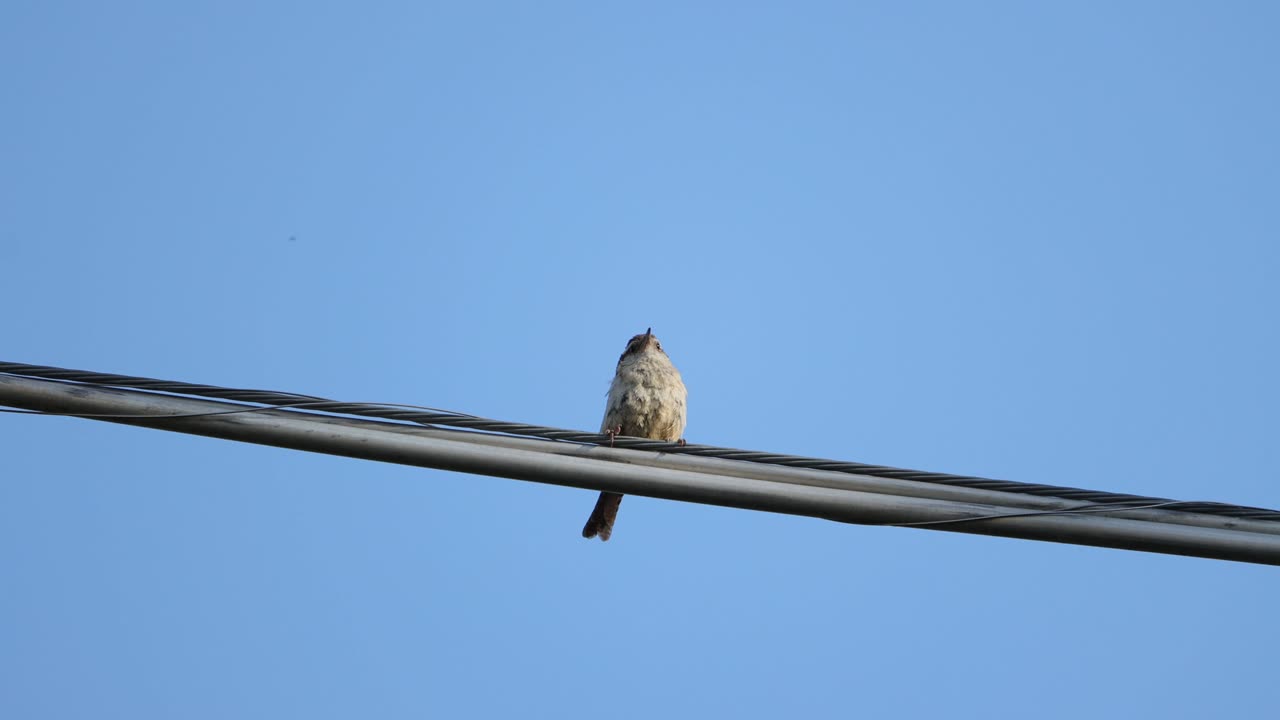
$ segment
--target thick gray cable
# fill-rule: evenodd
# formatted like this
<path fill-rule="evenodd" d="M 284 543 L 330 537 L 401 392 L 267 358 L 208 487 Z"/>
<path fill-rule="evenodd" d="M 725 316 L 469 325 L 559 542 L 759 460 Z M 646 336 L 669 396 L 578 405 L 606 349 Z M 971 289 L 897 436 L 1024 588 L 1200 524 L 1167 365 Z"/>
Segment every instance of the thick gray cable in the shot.
<path fill-rule="evenodd" d="M 663 455 L 341 417 L 287 410 L 254 408 L 147 392 L 0 375 L 0 403 L 14 407 L 87 416 L 99 415 L 114 422 L 339 455 L 671 499 L 877 525 L 917 525 L 925 528 L 1091 545 L 1280 565 L 1280 538 L 1273 523 L 1199 516 L 1219 524 L 1219 528 L 1127 517 L 1132 513 L 1164 513 L 1160 509 L 1083 508 L 1025 512 L 1010 506 L 933 499 L 854 489 L 862 480 L 922 488 L 922 484 L 850 474 L 834 482 L 826 472 L 760 466 L 755 469 L 821 475 L 825 482 L 776 481 L 747 476 L 728 476 L 711 467 L 725 464 L 749 468 L 749 464 L 693 457 L 673 458 L 691 464 L 691 471 L 643 465 L 635 461 Z M 992 492 L 960 488 L 941 488 L 950 492 Z M 1190 518 L 1195 514 L 1168 512 L 1170 516 Z"/>
<path fill-rule="evenodd" d="M 280 392 L 232 388 L 10 362 L 0 362 L 0 373 L 115 387 L 126 387 L 169 393 L 290 407 L 306 406 L 310 410 L 514 435 L 589 444 L 609 442 L 608 438 L 600 434 L 501 421 L 437 409 L 385 404 L 340 402 L 314 396 Z M 1177 504 L 1175 511 L 1280 523 L 1280 511 L 1268 509 L 1205 501 L 1175 501 L 1170 499 L 940 473 L 858 463 L 691 444 L 685 445 L 634 438 L 618 437 L 612 443 L 617 447 L 734 460 L 769 465 L 820 470 L 957 487 L 1062 499 L 1094 504 L 1136 505 Z"/>

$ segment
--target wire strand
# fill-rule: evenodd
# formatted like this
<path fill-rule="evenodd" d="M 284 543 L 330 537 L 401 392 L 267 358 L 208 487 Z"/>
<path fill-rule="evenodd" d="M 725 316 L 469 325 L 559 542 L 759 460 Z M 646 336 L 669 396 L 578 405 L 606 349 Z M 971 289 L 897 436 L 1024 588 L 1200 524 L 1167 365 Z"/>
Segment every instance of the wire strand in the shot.
<path fill-rule="evenodd" d="M 1139 505 L 1117 503 L 1112 505 L 1097 504 L 1083 507 L 1038 511 L 1030 511 L 928 521 L 879 523 L 882 527 L 918 527 L 954 524 L 1033 516 L 1085 514 L 1094 514 L 1201 504 L 1205 501 L 1166 501 Z M 241 408 L 232 410 L 174 414 L 145 413 L 137 414 L 101 413 L 76 413 L 0 408 L 3 413 L 104 419 L 143 419 L 148 418 L 165 419 L 219 416 L 289 408 L 299 408 L 320 403 L 312 402 Z M 426 408 L 421 406 L 379 403 L 391 407 Z"/>
<path fill-rule="evenodd" d="M 1280 511 L 1211 501 L 1178 501 L 1170 499 L 915 470 L 860 463 L 702 445 L 684 444 L 594 433 L 489 419 L 464 413 L 423 406 L 394 403 L 358 403 L 337 401 L 310 395 L 224 387 L 0 361 L 0 373 L 106 387 L 121 387 L 173 394 L 255 403 L 264 406 L 209 413 L 224 414 L 279 410 L 332 413 L 467 430 L 594 445 L 607 444 L 620 448 L 637 449 L 897 479 L 1080 501 L 1117 510 L 1134 509 L 1135 505 L 1172 508 L 1180 511 L 1266 521 L 1280 522 Z M 972 522 L 980 517 L 930 522 L 935 523 Z M 1045 511 L 1031 514 L 1061 514 L 1075 511 Z M 71 414 L 80 417 L 108 417 Z"/>
<path fill-rule="evenodd" d="M 1140 505 L 1097 505 L 1075 508 L 1070 508 L 1054 510 L 1030 511 L 938 520 L 898 523 L 881 523 L 882 526 L 903 527 L 918 527 L 944 525 L 1011 518 L 1037 516 L 1085 514 L 1102 514 L 1110 512 L 1163 508 L 1167 508 L 1179 505 L 1192 505 L 1198 503 L 1191 501 L 1167 501 L 1163 502 Z"/>

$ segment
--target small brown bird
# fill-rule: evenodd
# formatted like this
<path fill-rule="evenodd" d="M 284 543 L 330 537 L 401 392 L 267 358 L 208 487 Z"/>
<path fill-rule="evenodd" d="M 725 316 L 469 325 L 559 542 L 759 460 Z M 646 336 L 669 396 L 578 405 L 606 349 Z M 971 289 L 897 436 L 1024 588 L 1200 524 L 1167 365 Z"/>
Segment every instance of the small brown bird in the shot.
<path fill-rule="evenodd" d="M 679 372 L 673 365 L 650 329 L 631 338 L 619 360 L 608 394 L 606 408 L 600 432 L 610 434 L 669 441 L 679 441 L 686 425 L 687 392 Z M 609 540 L 622 497 L 619 493 L 602 492 L 582 532 L 584 538 L 600 537 L 603 542 Z"/>

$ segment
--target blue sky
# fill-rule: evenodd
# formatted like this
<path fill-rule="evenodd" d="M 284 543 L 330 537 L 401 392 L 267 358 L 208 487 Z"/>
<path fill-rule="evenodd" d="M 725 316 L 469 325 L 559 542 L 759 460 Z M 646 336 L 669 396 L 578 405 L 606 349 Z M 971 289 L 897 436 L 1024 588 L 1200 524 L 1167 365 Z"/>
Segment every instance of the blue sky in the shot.
<path fill-rule="evenodd" d="M 614 363 L 628 337 L 652 325 L 690 387 L 689 441 L 1122 492 L 1277 507 L 1280 226 L 1277 6 L 1263 2 L 889 3 L 7 3 L 0 7 L 0 229 L 6 314 L 0 359 L 366 401 L 416 403 L 516 421 L 595 430 Z M 1254 715 L 1273 705 L 1278 573 L 1269 567 L 917 530 L 866 527 L 630 497 L 607 545 L 577 535 L 595 498 L 587 491 L 349 460 L 72 419 L 0 415 L 5 450 L 0 472 L 0 716 L 28 718 L 527 717 L 1191 717 Z"/>

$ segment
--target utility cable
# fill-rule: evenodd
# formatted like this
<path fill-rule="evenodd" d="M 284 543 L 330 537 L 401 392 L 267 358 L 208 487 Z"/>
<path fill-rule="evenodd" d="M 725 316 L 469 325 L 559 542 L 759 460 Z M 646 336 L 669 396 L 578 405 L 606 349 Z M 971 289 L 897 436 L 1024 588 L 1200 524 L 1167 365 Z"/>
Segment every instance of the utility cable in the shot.
<path fill-rule="evenodd" d="M 874 466 L 707 447 L 711 457 L 682 454 L 686 446 L 656 442 L 658 452 L 638 452 L 608 445 L 608 436 L 521 425 L 539 430 L 524 436 L 494 431 L 516 425 L 435 410 L 366 403 L 343 403 L 306 396 L 139 379 L 152 389 L 121 387 L 129 378 L 47 368 L 42 372 L 80 375 L 51 380 L 14 373 L 15 364 L 4 364 L 0 377 L 0 403 L 10 407 L 355 458 L 742 509 L 791 514 L 862 525 L 911 527 L 1280 565 L 1280 523 L 1263 519 L 1280 513 L 1214 503 L 1194 503 L 1109 494 L 1107 503 L 871 475 L 843 468 Z M 252 398 L 266 407 L 173 394 L 176 389 Z M 477 426 L 467 429 L 426 424 L 427 418 Z M 799 466 L 795 463 L 844 466 L 837 472 Z M 1027 485 L 988 480 L 1014 489 Z M 548 442 L 539 433 L 554 435 L 559 442 Z M 338 413 L 363 414 L 373 417 L 345 417 Z M 632 444 L 625 438 L 617 438 L 613 445 Z M 80 378 L 95 378 L 111 382 L 91 383 Z"/>
<path fill-rule="evenodd" d="M 110 387 L 124 387 L 157 392 L 263 404 L 265 409 L 298 409 L 476 431 L 594 445 L 608 444 L 614 447 L 742 461 L 753 463 L 819 470 L 1078 501 L 1097 506 L 1114 505 L 1119 509 L 1130 509 L 1136 506 L 1156 506 L 1186 512 L 1280 523 L 1280 511 L 1211 501 L 1180 501 L 1162 498 L 915 470 L 869 464 L 693 444 L 684 444 L 608 435 L 490 419 L 464 413 L 423 406 L 388 403 L 347 402 L 294 393 L 225 387 L 11 362 L 0 362 L 0 373 Z M 255 411 L 251 408 L 217 412 L 219 414 Z"/>

